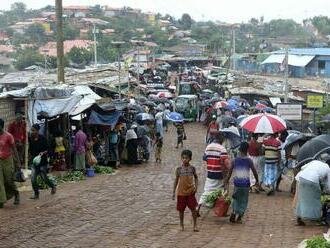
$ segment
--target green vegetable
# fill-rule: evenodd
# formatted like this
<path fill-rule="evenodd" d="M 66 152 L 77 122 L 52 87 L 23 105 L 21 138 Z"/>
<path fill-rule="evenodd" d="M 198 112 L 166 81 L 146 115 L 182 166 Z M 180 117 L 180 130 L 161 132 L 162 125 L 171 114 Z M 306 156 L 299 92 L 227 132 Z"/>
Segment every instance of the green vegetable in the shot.
<path fill-rule="evenodd" d="M 306 241 L 307 245 L 306 248 L 330 248 L 330 244 L 327 240 L 322 237 L 315 237 Z"/>
<path fill-rule="evenodd" d="M 73 171 L 63 176 L 57 176 L 56 179 L 59 183 L 68 182 L 77 182 L 85 179 L 85 176 L 83 172 L 77 171 Z"/>
<path fill-rule="evenodd" d="M 110 167 L 100 166 L 94 166 L 95 173 L 102 174 L 112 174 L 114 173 L 114 169 Z"/>
<path fill-rule="evenodd" d="M 219 197 L 223 197 L 225 201 L 229 204 L 231 203 L 231 199 L 226 193 L 223 189 L 220 189 L 209 193 L 206 198 L 206 204 L 210 206 L 214 206 L 216 202 L 216 201 Z"/>
<path fill-rule="evenodd" d="M 326 202 L 330 202 L 330 195 L 322 195 L 321 198 L 321 202 L 322 204 Z"/>

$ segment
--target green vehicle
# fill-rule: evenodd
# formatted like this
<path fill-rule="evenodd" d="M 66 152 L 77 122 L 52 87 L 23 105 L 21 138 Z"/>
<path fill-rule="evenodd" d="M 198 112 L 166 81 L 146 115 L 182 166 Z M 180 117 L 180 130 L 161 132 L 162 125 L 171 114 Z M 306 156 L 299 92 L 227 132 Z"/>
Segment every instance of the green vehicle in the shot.
<path fill-rule="evenodd" d="M 194 82 L 180 82 L 177 87 L 177 95 L 194 95 L 198 93 L 198 83 Z"/>
<path fill-rule="evenodd" d="M 175 111 L 182 114 L 184 118 L 185 121 L 196 121 L 197 117 L 197 105 L 198 97 L 195 95 L 181 95 L 177 97 L 175 101 Z"/>

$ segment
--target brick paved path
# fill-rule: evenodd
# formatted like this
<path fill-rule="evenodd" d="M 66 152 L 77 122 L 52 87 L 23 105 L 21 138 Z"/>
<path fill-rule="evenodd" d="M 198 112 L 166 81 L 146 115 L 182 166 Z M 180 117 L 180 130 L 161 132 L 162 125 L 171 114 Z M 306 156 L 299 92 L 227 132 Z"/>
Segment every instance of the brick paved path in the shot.
<path fill-rule="evenodd" d="M 313 226 L 303 227 L 296 227 L 291 208 L 291 200 L 286 192 L 272 197 L 252 194 L 249 203 L 249 209 L 242 225 L 231 225 L 226 218 L 220 218 L 214 217 L 213 212 L 203 209 L 199 233 L 192 233 L 191 217 L 187 211 L 186 218 L 186 232 L 179 232 L 178 215 L 175 209 L 175 203 L 171 199 L 174 167 L 178 165 L 180 150 L 175 149 L 175 132 L 172 128 L 167 135 L 165 142 L 164 163 L 159 166 L 152 164 L 121 168 L 117 174 L 112 176 L 106 175 L 98 176 L 79 183 L 63 184 L 58 188 L 58 194 L 53 197 L 46 191 L 42 192 L 40 200 L 36 202 L 28 200 L 29 194 L 22 194 L 22 204 L 18 207 L 14 207 L 11 203 L 6 205 L 5 209 L 0 210 L 0 247 L 34 247 L 163 247 L 287 247 L 296 247 L 301 240 L 323 232 L 322 228 Z M 191 124 L 186 127 L 188 140 L 184 146 L 193 150 L 193 164 L 197 166 L 201 181 L 204 182 L 205 174 L 201 159 L 204 147 L 204 138 L 205 130 L 200 124 Z M 199 191 L 204 187 L 201 183 Z"/>

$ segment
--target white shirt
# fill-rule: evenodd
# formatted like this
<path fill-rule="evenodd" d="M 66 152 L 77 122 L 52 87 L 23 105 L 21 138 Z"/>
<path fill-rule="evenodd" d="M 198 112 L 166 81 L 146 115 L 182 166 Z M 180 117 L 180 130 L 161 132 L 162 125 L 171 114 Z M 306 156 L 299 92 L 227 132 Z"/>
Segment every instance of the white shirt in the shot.
<path fill-rule="evenodd" d="M 137 139 L 137 135 L 133 129 L 129 129 L 128 131 L 127 129 L 126 137 L 126 141 L 133 139 Z"/>
<path fill-rule="evenodd" d="M 298 182 L 300 178 L 316 183 L 320 183 L 320 181 L 324 181 L 327 180 L 327 184 L 329 184 L 329 180 L 326 179 L 329 177 L 330 179 L 330 170 L 329 165 L 325 163 L 317 160 L 313 160 L 302 167 L 301 171 L 296 175 L 296 179 Z"/>

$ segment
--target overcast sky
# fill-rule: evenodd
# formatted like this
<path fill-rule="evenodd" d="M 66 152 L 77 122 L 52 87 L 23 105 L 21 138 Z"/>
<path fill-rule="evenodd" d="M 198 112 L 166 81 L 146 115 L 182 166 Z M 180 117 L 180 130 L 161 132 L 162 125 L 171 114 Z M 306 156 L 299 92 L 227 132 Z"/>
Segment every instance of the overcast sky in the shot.
<path fill-rule="evenodd" d="M 238 22 L 247 21 L 252 17 L 259 17 L 264 16 L 266 21 L 276 18 L 291 18 L 299 21 L 317 15 L 330 15 L 330 0 L 63 0 L 63 5 L 109 5 L 115 7 L 127 6 L 141 9 L 147 11 L 159 12 L 163 14 L 167 13 L 176 17 L 180 17 L 184 13 L 188 13 L 196 20 L 218 20 L 228 22 Z M 54 5 L 55 0 L 20 0 L 30 8 L 39 8 L 48 5 Z M 18 0 L 1 0 L 0 9 L 9 9 L 11 4 Z"/>

